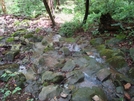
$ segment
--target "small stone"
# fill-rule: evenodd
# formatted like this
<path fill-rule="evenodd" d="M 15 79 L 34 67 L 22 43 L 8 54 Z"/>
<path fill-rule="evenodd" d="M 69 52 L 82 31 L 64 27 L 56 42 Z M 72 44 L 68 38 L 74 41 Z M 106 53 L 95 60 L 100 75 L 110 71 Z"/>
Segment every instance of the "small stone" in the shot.
<path fill-rule="evenodd" d="M 128 83 L 124 85 L 125 90 L 126 90 L 130 89 L 131 85 L 132 84 Z"/>
<path fill-rule="evenodd" d="M 67 94 L 63 92 L 59 95 L 63 98 L 67 98 L 68 94 Z"/>
<path fill-rule="evenodd" d="M 100 96 L 96 95 L 91 98 L 95 101 L 103 101 L 98 97 Z"/>

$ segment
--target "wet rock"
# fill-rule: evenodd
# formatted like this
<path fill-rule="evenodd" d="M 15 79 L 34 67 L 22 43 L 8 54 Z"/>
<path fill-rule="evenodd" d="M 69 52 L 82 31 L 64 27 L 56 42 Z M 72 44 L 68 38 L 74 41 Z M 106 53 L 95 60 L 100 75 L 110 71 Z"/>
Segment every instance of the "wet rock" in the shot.
<path fill-rule="evenodd" d="M 134 48 L 130 48 L 129 52 L 130 50 L 130 55 L 134 62 Z"/>
<path fill-rule="evenodd" d="M 44 66 L 45 64 L 45 59 L 43 57 L 39 59 L 38 63 L 40 66 Z"/>
<path fill-rule="evenodd" d="M 75 68 L 75 64 L 76 65 L 74 61 L 70 59 L 70 60 L 67 61 L 62 69 L 62 71 L 71 71 Z"/>
<path fill-rule="evenodd" d="M 96 73 L 98 74 L 96 74 L 98 79 L 103 82 L 104 81 L 108 79 L 111 74 L 110 71 L 110 69 L 106 68 L 102 69 L 101 70 Z"/>
<path fill-rule="evenodd" d="M 92 101 L 92 97 L 95 93 L 95 91 L 91 90 L 93 89 L 86 87 L 82 87 L 84 88 L 80 88 L 77 90 L 72 94 L 72 98 L 71 101 Z"/>
<path fill-rule="evenodd" d="M 62 90 L 59 86 L 50 85 L 50 86 L 43 87 L 39 95 L 39 100 L 44 101 L 48 100 L 60 95 L 60 94 Z"/>
<path fill-rule="evenodd" d="M 64 78 L 62 74 L 60 72 L 54 73 L 50 71 L 45 71 L 42 75 L 42 82 L 45 82 L 43 81 L 50 83 L 58 83 L 62 82 L 62 81 Z"/>
<path fill-rule="evenodd" d="M 40 83 L 32 80 L 29 80 L 26 82 L 27 86 L 25 88 L 25 92 L 30 93 L 35 97 L 38 97 L 39 91 L 41 90 L 40 85 Z"/>
<path fill-rule="evenodd" d="M 62 50 L 65 56 L 69 56 L 71 53 L 69 49 L 65 47 L 64 46 Z"/>
<path fill-rule="evenodd" d="M 108 101 L 113 101 L 115 100 L 111 100 L 116 97 L 116 92 L 115 94 L 116 90 L 115 85 L 114 85 L 112 80 L 108 79 L 110 80 L 105 81 L 102 83 L 103 89 L 104 90 L 106 95 L 107 95 Z"/>
<path fill-rule="evenodd" d="M 84 74 L 80 71 L 73 71 L 68 73 L 67 72 L 66 76 L 68 79 L 67 78 L 67 83 L 72 84 L 78 83 L 84 81 Z"/>
<path fill-rule="evenodd" d="M 80 67 L 83 67 L 87 65 L 89 61 L 87 59 L 80 57 L 82 58 L 78 58 L 74 59 L 75 64 Z M 83 66 L 83 64 L 84 64 L 84 65 Z"/>
<path fill-rule="evenodd" d="M 45 59 L 45 66 L 52 68 L 54 68 L 56 64 L 58 64 L 59 63 L 57 59 L 57 57 L 53 56 L 46 56 Z"/>
<path fill-rule="evenodd" d="M 116 86 L 116 92 L 119 94 L 123 94 L 124 92 L 124 90 L 122 86 L 118 86 L 117 88 Z"/>
<path fill-rule="evenodd" d="M 91 45 L 95 46 L 99 45 L 103 43 L 103 39 L 101 38 L 95 38 L 90 40 Z"/>
<path fill-rule="evenodd" d="M 13 62 L 11 61 L 14 61 L 15 57 L 15 56 L 19 54 L 20 50 L 11 50 L 5 54 L 5 60 Z"/>
<path fill-rule="evenodd" d="M 121 40 L 120 40 L 116 38 L 111 38 L 111 39 L 106 41 L 105 43 L 109 48 L 114 46 L 118 44 Z"/>
<path fill-rule="evenodd" d="M 113 57 L 108 59 L 107 62 L 112 66 L 115 68 L 121 68 L 126 65 L 126 63 L 124 57 L 120 56 L 113 56 Z"/>
<path fill-rule="evenodd" d="M 92 97 L 96 96 L 94 95 L 100 96 L 98 97 L 103 100 L 100 101 L 107 101 L 107 97 L 106 99 L 104 92 L 102 91 L 103 90 L 97 87 L 93 87 L 92 89 L 88 87 L 82 87 L 84 88 L 80 88 L 77 90 L 72 94 L 72 98 L 71 101 L 92 101 Z"/>

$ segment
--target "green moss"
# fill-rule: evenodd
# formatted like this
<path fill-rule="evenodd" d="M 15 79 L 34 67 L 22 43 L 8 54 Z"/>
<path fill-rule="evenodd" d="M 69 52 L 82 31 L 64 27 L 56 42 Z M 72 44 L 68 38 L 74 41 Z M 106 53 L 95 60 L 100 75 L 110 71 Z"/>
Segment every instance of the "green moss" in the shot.
<path fill-rule="evenodd" d="M 6 42 L 13 42 L 14 40 L 14 38 L 12 37 L 10 37 L 6 39 Z"/>
<path fill-rule="evenodd" d="M 33 36 L 33 34 L 29 33 L 31 34 L 28 34 L 24 35 L 24 38 L 32 38 Z"/>
<path fill-rule="evenodd" d="M 90 42 L 91 45 L 95 46 L 99 45 L 103 43 L 103 39 L 101 38 L 93 38 L 95 39 L 91 39 Z"/>
<path fill-rule="evenodd" d="M 44 86 L 48 86 L 50 84 L 48 82 L 44 82 L 43 85 Z"/>
<path fill-rule="evenodd" d="M 0 42 L 3 38 L 2 35 L 1 37 L 0 35 Z"/>
<path fill-rule="evenodd" d="M 106 48 L 106 47 L 103 43 L 102 45 L 99 45 L 95 48 L 99 51 L 100 51 Z"/>
<path fill-rule="evenodd" d="M 111 58 L 114 52 L 113 50 L 109 49 L 102 49 L 100 52 L 101 57 L 102 56 L 106 56 L 106 60 L 107 59 Z"/>
<path fill-rule="evenodd" d="M 111 58 L 107 59 L 107 62 L 112 66 L 115 68 L 121 68 L 122 67 L 126 64 L 125 59 L 121 56 L 114 56 Z"/>
<path fill-rule="evenodd" d="M 42 42 L 42 46 L 43 44 L 44 46 L 48 44 L 47 40 L 43 40 Z"/>
<path fill-rule="evenodd" d="M 43 52 L 45 53 L 54 49 L 53 47 L 49 47 L 49 46 L 45 48 Z"/>
<path fill-rule="evenodd" d="M 72 38 L 71 36 L 70 38 L 66 38 L 65 41 L 68 42 L 72 42 L 72 43 L 76 41 L 76 39 Z"/>
<path fill-rule="evenodd" d="M 24 35 L 26 32 L 27 34 L 27 30 L 25 29 L 22 29 L 18 30 L 10 35 L 12 36 L 12 37 Z"/>

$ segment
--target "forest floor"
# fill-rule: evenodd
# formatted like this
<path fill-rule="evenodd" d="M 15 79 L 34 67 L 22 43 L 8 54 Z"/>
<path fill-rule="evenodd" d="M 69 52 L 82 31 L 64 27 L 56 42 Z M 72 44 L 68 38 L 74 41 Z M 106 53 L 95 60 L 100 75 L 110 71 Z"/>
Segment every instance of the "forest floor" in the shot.
<path fill-rule="evenodd" d="M 37 29 L 38 28 L 42 28 L 49 31 L 50 30 L 55 33 L 58 34 L 58 31 L 61 25 L 67 21 L 70 21 L 72 19 L 72 15 L 62 15 L 58 15 L 55 17 L 56 25 L 53 29 L 51 26 L 51 21 L 47 18 L 41 17 L 34 19 L 30 19 L 30 20 L 23 17 L 15 17 L 11 15 L 8 15 L 4 16 L 0 16 L 0 39 L 4 38 L 11 37 L 11 34 L 18 30 L 25 29 L 25 28 L 29 30 Z M 73 38 L 75 38 L 79 36 L 83 37 L 87 37 L 87 40 L 94 38 L 100 38 L 100 37 L 104 39 L 104 41 L 115 37 L 115 32 L 109 32 L 104 34 L 94 35 L 92 33 L 93 30 L 98 27 L 97 25 L 94 29 L 90 29 L 86 32 L 85 32 L 82 30 L 77 31 L 74 34 Z M 125 31 L 121 33 L 124 33 L 127 37 L 128 35 L 127 39 L 126 39 L 115 45 L 120 49 L 122 47 L 124 47 L 129 50 L 130 48 L 134 47 L 134 37 L 128 36 L 129 31 Z M 8 97 L 6 101 L 33 101 L 29 99 L 33 98 L 31 94 L 25 94 L 23 90 L 22 89 L 21 96 L 16 94 L 13 95 Z M 130 56 L 129 52 L 126 52 L 125 55 L 125 59 L 128 64 L 128 66 L 133 67 L 134 67 L 134 63 L 131 56 Z M 14 89 L 14 86 L 11 80 L 6 83 L 1 81 L 0 82 L 0 87 L 4 87 L 7 83 L 11 85 L 12 88 L 12 85 Z M 43 31 L 45 30 L 41 30 L 36 34 L 39 36 L 46 36 L 47 34 L 48 33 Z M 0 46 L 0 52 L 1 58 L 4 50 L 4 48 Z M 119 32 L 116 32 L 116 38 L 118 34 L 117 33 Z M 68 18 L 69 19 L 64 19 L 64 18 Z M 2 97 L 1 93 L 0 96 L 1 97 Z M 119 38 L 121 37 L 119 36 L 118 36 Z M 62 16 L 62 18 L 60 17 Z"/>

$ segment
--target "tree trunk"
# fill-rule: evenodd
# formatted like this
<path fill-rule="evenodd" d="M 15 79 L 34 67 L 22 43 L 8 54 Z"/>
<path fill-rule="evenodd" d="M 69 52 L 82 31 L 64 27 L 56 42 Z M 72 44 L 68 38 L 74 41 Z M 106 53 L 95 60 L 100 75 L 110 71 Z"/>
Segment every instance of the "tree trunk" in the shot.
<path fill-rule="evenodd" d="M 83 21 L 82 25 L 83 24 L 85 24 L 88 16 L 89 10 L 89 0 L 86 0 L 85 5 L 85 15 Z"/>
<path fill-rule="evenodd" d="M 0 3 L 3 13 L 6 14 L 6 10 L 5 1 L 4 0 L 0 0 Z"/>
<path fill-rule="evenodd" d="M 47 11 L 52 22 L 52 26 L 54 27 L 55 26 L 55 22 L 53 17 L 49 6 L 48 7 L 48 2 L 45 0 L 43 0 L 44 5 Z"/>

